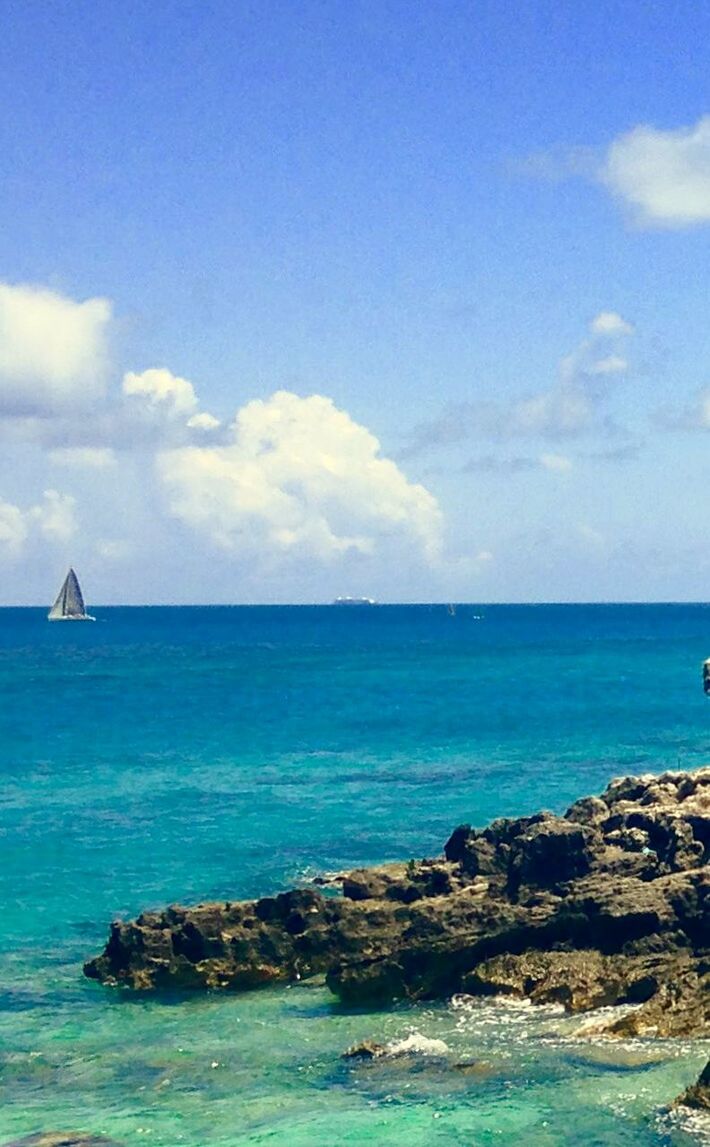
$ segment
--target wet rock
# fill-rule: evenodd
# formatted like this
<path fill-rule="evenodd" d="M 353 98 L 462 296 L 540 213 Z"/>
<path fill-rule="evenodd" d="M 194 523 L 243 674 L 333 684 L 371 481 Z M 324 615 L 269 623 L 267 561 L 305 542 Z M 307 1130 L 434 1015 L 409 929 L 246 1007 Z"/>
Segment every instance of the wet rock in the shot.
<path fill-rule="evenodd" d="M 365 1040 L 350 1047 L 342 1054 L 342 1058 L 347 1059 L 373 1059 L 382 1056 L 386 1051 L 385 1045 L 369 1040 Z"/>
<path fill-rule="evenodd" d="M 659 987 L 656 977 L 657 965 L 651 960 L 640 958 L 606 957 L 593 950 L 567 952 L 529 952 L 518 955 L 503 955 L 482 963 L 463 980 L 464 992 L 476 995 L 507 994 L 541 1004 L 562 1004 L 571 1014 L 624 1003 L 639 1003 L 651 997 Z"/>
<path fill-rule="evenodd" d="M 463 824 L 452 833 L 440 858 L 361 869 L 342 876 L 343 896 L 324 895 L 310 887 L 253 902 L 176 906 L 113 924 L 105 951 L 85 966 L 86 975 L 107 984 L 137 989 L 240 990 L 321 974 L 344 1003 L 358 1005 L 443 997 L 462 991 L 511 993 L 578 1012 L 618 1003 L 636 1006 L 607 1020 L 605 1034 L 706 1034 L 709 1024 L 710 972 L 710 768 L 614 780 L 600 796 L 581 798 L 562 817 L 542 812 L 529 817 L 499 819 L 479 831 Z"/>
<path fill-rule="evenodd" d="M 710 1061 L 708 1061 L 697 1082 L 686 1090 L 675 1102 L 674 1106 L 681 1105 L 704 1111 L 710 1112 Z"/>
<path fill-rule="evenodd" d="M 350 1047 L 343 1053 L 342 1058 L 349 1059 L 372 1059 L 385 1057 L 395 1059 L 412 1056 L 417 1057 L 433 1057 L 437 1059 L 442 1059 L 448 1055 L 449 1049 L 444 1041 L 420 1035 L 415 1032 L 402 1039 L 383 1044 L 370 1040 L 365 1040 Z"/>

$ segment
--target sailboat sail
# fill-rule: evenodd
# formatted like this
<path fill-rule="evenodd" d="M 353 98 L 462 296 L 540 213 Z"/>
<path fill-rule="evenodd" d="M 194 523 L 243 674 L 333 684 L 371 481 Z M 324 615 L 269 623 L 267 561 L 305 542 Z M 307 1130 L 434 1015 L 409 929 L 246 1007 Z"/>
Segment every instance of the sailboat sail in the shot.
<path fill-rule="evenodd" d="M 76 574 L 71 568 L 48 615 L 49 620 L 95 620 L 87 614 L 81 589 Z"/>

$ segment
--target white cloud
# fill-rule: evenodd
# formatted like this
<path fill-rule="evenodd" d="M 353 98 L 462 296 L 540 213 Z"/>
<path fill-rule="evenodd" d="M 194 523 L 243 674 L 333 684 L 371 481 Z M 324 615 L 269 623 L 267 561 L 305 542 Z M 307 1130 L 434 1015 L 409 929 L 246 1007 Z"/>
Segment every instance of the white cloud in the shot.
<path fill-rule="evenodd" d="M 106 330 L 112 308 L 105 298 L 92 298 L 81 303 L 43 288 L 0 283 L 0 413 L 7 416 L 46 415 L 87 404 L 103 394 L 106 362 Z"/>
<path fill-rule="evenodd" d="M 123 406 L 114 416 L 115 441 L 123 445 L 152 444 L 157 449 L 180 446 L 192 442 L 203 443 L 221 427 L 222 423 L 210 413 L 199 409 L 199 401 L 193 385 L 189 380 L 174 374 L 168 368 L 150 368 L 140 373 L 129 372 L 124 375 L 122 384 Z"/>
<path fill-rule="evenodd" d="M 28 535 L 28 527 L 25 517 L 19 507 L 0 498 L 0 556 L 12 558 L 19 556 L 23 549 Z"/>
<path fill-rule="evenodd" d="M 138 397 L 144 401 L 149 408 L 162 411 L 177 416 L 194 416 L 197 410 L 198 402 L 192 383 L 164 368 L 151 368 L 141 373 L 129 372 L 124 375 L 122 388 L 125 395 Z"/>
<path fill-rule="evenodd" d="M 615 335 L 630 335 L 634 332 L 634 327 L 623 319 L 617 312 L 601 312 L 590 322 L 590 329 L 593 334 L 614 336 Z"/>
<path fill-rule="evenodd" d="M 611 191 L 632 207 L 639 221 L 648 225 L 679 227 L 710 222 L 710 116 L 704 116 L 694 125 L 666 131 L 647 125 L 640 125 L 614 140 L 608 150 L 601 173 L 602 180 Z"/>
<path fill-rule="evenodd" d="M 622 356 L 614 354 L 610 354 L 590 364 L 588 368 L 589 373 L 593 375 L 609 375 L 621 373 L 625 373 L 628 369 L 628 361 Z"/>
<path fill-rule="evenodd" d="M 513 403 L 507 413 L 508 434 L 541 436 L 553 438 L 572 436 L 588 431 L 594 427 L 607 394 L 603 379 L 628 371 L 628 361 L 614 350 L 620 341 L 632 333 L 633 327 L 618 315 L 611 312 L 601 312 L 590 323 L 590 335 L 582 340 L 575 350 L 561 360 L 557 382 L 549 389 L 531 397 Z"/>
<path fill-rule="evenodd" d="M 18 558 L 22 553 L 26 544 L 31 537 L 38 534 L 53 543 L 65 543 L 73 537 L 77 529 L 75 514 L 75 499 L 68 495 L 64 495 L 53 489 L 44 490 L 42 502 L 24 511 L 17 506 L 0 498 L 0 555 L 10 558 Z"/>
<path fill-rule="evenodd" d="M 614 312 L 601 312 L 590 322 L 590 334 L 585 336 L 572 353 L 560 359 L 556 381 L 545 390 L 507 403 L 490 401 L 470 401 L 451 407 L 438 418 L 417 428 L 412 439 L 402 453 L 402 457 L 412 456 L 434 447 L 448 445 L 472 436 L 502 440 L 519 437 L 540 438 L 554 440 L 576 436 L 605 428 L 603 413 L 610 391 L 610 380 L 628 371 L 628 361 L 617 352 L 620 341 L 632 333 L 633 327 Z"/>
<path fill-rule="evenodd" d="M 347 552 L 373 553 L 389 537 L 413 542 L 430 560 L 438 556 L 442 521 L 437 501 L 424 487 L 410 483 L 394 462 L 380 456 L 378 439 L 319 394 L 306 398 L 281 390 L 267 400 L 251 401 L 238 412 L 227 445 L 167 450 L 158 455 L 158 473 L 166 488 L 171 512 L 224 548 L 241 551 L 263 550 L 273 555 L 299 553 L 325 561 Z"/>
<path fill-rule="evenodd" d="M 594 410 L 592 400 L 585 390 L 573 380 L 527 399 L 521 400 L 512 405 L 505 418 L 504 433 L 511 436 L 537 436 L 557 438 L 578 434 L 588 427 L 592 419 Z"/>
<path fill-rule="evenodd" d="M 64 495 L 53 489 L 44 490 L 42 503 L 30 509 L 27 514 L 28 520 L 35 522 L 41 534 L 52 541 L 61 542 L 69 541 L 77 531 L 77 525 L 75 517 L 75 499 L 69 495 Z"/>
<path fill-rule="evenodd" d="M 48 457 L 53 464 L 69 468 L 86 469 L 92 469 L 96 470 L 110 468 L 116 464 L 116 456 L 112 448 L 96 447 L 63 447 L 50 450 Z"/>
<path fill-rule="evenodd" d="M 565 472 L 569 472 L 573 467 L 573 462 L 568 456 L 552 453 L 542 453 L 539 460 L 542 467 L 550 471 Z"/>
<path fill-rule="evenodd" d="M 221 426 L 220 420 L 207 412 L 200 412 L 191 416 L 187 422 L 187 426 L 192 429 L 204 430 L 208 431 L 216 429 Z"/>

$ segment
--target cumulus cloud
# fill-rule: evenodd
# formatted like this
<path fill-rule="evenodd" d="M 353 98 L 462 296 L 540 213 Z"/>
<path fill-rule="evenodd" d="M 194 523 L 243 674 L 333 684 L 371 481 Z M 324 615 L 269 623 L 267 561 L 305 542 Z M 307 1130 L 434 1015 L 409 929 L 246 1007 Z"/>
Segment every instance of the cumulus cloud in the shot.
<path fill-rule="evenodd" d="M 221 426 L 220 420 L 215 417 L 211 414 L 207 412 L 200 412 L 193 415 L 188 419 L 187 424 L 188 428 L 193 429 L 209 431 L 214 430 Z"/>
<path fill-rule="evenodd" d="M 696 124 L 669 130 L 662 130 L 649 125 L 640 125 L 614 140 L 608 150 L 600 175 L 605 185 L 633 210 L 639 222 L 648 225 L 664 227 L 685 227 L 710 222 L 710 116 L 704 116 Z"/>
<path fill-rule="evenodd" d="M 470 401 L 451 406 L 437 418 L 416 428 L 400 457 L 413 456 L 434 448 L 452 444 L 474 436 L 495 440 L 523 437 L 555 440 L 569 438 L 605 428 L 604 410 L 613 380 L 628 371 L 628 361 L 618 351 L 619 343 L 633 332 L 632 326 L 614 312 L 601 312 L 590 322 L 588 334 L 571 353 L 560 361 L 556 380 L 548 389 L 506 403 L 490 401 Z"/>
<path fill-rule="evenodd" d="M 68 495 L 64 495 L 53 489 L 49 489 L 44 492 L 41 502 L 24 511 L 19 507 L 0 498 L 0 554 L 7 558 L 18 558 L 22 553 L 30 537 L 39 535 L 53 543 L 65 543 L 73 537 L 77 529 L 75 513 L 75 499 Z"/>
<path fill-rule="evenodd" d="M 152 368 L 139 373 L 129 372 L 124 375 L 122 389 L 125 395 L 139 397 L 148 407 L 179 416 L 190 416 L 197 410 L 198 402 L 193 385 L 190 381 L 174 374 L 166 368 Z"/>
<path fill-rule="evenodd" d="M 106 361 L 106 332 L 111 313 L 110 303 L 104 298 L 93 298 L 80 302 L 44 288 L 0 283 L 0 415 L 8 417 L 45 416 L 90 403 L 104 393 Z"/>
<path fill-rule="evenodd" d="M 123 444 L 154 444 L 157 448 L 170 445 L 176 446 L 194 441 L 201 442 L 221 427 L 221 422 L 210 413 L 200 410 L 198 398 L 192 382 L 164 368 L 149 368 L 141 373 L 129 372 L 124 375 L 122 385 L 123 406 L 113 412 L 113 423 L 116 440 Z"/>
<path fill-rule="evenodd" d="M 435 498 L 422 486 L 410 483 L 394 462 L 381 456 L 379 440 L 326 397 L 315 395 L 305 398 L 281 390 L 265 401 L 251 401 L 238 412 L 226 444 L 161 451 L 157 459 L 158 474 L 167 492 L 170 512 L 227 550 L 263 550 L 274 556 L 299 553 L 325 562 L 348 552 L 370 554 L 389 538 L 411 542 L 430 559 L 436 558 L 440 548 L 441 514 Z"/>
<path fill-rule="evenodd" d="M 627 322 L 616 312 L 605 311 L 599 313 L 592 321 L 590 325 L 590 329 L 593 334 L 613 336 L 616 335 L 631 335 L 634 330 L 633 325 Z"/>

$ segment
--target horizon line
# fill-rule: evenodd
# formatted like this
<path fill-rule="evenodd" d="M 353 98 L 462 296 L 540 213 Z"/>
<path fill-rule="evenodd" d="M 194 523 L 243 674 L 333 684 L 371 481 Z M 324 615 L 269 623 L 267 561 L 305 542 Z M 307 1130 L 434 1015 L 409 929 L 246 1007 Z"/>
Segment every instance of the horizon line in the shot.
<path fill-rule="evenodd" d="M 447 606 L 463 607 L 472 606 L 484 608 L 507 606 L 522 607 L 628 606 L 679 605 L 710 606 L 710 601 L 699 599 L 642 599 L 530 600 L 494 600 L 474 599 L 462 601 L 443 598 L 429 600 L 407 601 L 378 601 L 363 603 L 362 609 L 367 612 L 369 608 Z M 342 604 L 334 600 L 298 602 L 185 602 L 91 603 L 91 609 L 111 609 L 182 608 L 187 609 L 212 608 L 336 608 Z M 0 609 L 48 609 L 47 602 L 26 604 L 0 604 Z M 352 607 L 343 610 L 350 613 Z"/>

